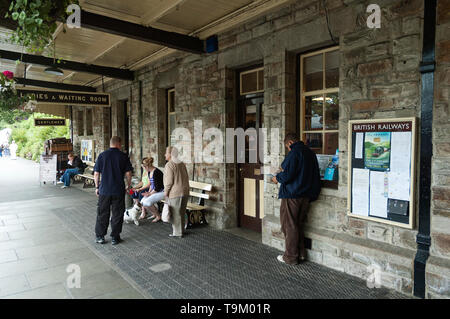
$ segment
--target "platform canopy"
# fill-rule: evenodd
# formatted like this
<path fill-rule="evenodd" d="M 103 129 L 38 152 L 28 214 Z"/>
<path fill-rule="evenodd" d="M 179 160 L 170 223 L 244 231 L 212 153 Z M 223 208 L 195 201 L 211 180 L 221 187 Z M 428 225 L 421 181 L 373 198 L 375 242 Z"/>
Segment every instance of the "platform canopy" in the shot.
<path fill-rule="evenodd" d="M 24 62 L 16 65 L 17 53 L 22 52 L 22 48 L 16 45 L 6 44 L 2 41 L 9 37 L 10 31 L 5 23 L 0 22 L 0 72 L 7 70 L 11 71 L 28 87 L 45 87 L 49 83 L 53 83 L 52 89 L 89 91 L 114 78 L 132 81 L 134 71 L 174 51 L 180 50 L 196 54 L 205 54 L 205 39 L 234 27 L 256 17 L 263 15 L 284 5 L 295 2 L 290 0 L 127 0 L 79 0 L 82 11 L 80 29 L 66 29 L 66 33 L 61 22 L 53 35 L 54 43 L 48 44 L 56 48 L 56 56 L 65 62 L 57 65 L 65 72 L 63 76 L 47 74 L 43 71 L 52 63 L 53 57 L 45 51 L 41 56 L 22 56 Z"/>

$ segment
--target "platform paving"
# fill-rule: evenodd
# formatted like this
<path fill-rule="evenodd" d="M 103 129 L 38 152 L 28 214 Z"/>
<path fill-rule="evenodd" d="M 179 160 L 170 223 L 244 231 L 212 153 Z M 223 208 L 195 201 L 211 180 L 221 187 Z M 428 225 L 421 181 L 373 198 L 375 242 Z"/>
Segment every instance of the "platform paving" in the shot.
<path fill-rule="evenodd" d="M 140 225 L 124 224 L 122 235 L 124 241 L 115 247 L 111 245 L 109 235 L 105 245 L 95 244 L 93 231 L 96 215 L 96 197 L 91 190 L 82 190 L 77 186 L 63 190 L 53 185 L 38 186 L 36 174 L 37 165 L 24 160 L 19 160 L 8 168 L 0 161 L 0 275 L 0 298 L 103 298 L 220 299 L 234 298 L 239 299 L 301 299 L 322 298 L 337 299 L 348 298 L 381 299 L 410 298 L 402 294 L 385 288 L 375 289 L 368 288 L 365 281 L 311 262 L 293 266 L 280 263 L 275 259 L 280 251 L 262 244 L 253 238 L 248 240 L 236 235 L 234 231 L 220 231 L 207 226 L 191 229 L 184 238 L 169 238 L 171 226 L 163 222 L 153 223 L 147 221 Z M 70 264 L 79 265 L 82 274 L 81 288 L 68 289 L 66 283 L 67 276 L 66 267 Z M 18 176 L 18 171 L 27 171 L 27 176 Z M 5 185 L 4 181 L 9 175 L 10 181 Z M 4 192 L 13 192 L 8 197 Z M 19 180 L 20 186 L 13 180 Z"/>

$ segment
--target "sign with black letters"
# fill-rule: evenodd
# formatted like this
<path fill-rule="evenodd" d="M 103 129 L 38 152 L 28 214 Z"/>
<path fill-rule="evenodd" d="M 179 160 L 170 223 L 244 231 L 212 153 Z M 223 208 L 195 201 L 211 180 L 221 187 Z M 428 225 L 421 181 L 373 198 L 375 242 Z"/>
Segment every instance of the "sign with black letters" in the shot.
<path fill-rule="evenodd" d="M 17 88 L 17 92 L 22 96 L 28 95 L 32 95 L 33 99 L 39 103 L 51 104 L 66 105 L 96 106 L 109 107 L 110 105 L 110 94 L 104 93 L 81 92 L 61 91 L 39 90 L 35 89 L 31 89 Z"/>
<path fill-rule="evenodd" d="M 66 123 L 65 119 L 51 119 L 53 118 L 47 119 L 42 118 L 38 119 L 34 119 L 35 126 L 65 126 L 66 124 Z"/>

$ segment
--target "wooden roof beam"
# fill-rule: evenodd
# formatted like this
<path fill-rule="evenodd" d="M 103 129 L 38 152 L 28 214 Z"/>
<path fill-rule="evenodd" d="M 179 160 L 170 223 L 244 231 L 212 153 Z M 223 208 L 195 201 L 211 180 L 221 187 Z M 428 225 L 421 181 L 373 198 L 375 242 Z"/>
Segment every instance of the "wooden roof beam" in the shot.
<path fill-rule="evenodd" d="M 60 63 L 56 65 L 58 67 L 62 69 L 93 74 L 101 75 L 113 78 L 116 78 L 126 80 L 134 80 L 134 72 L 127 69 L 121 69 L 115 68 L 96 65 L 88 64 L 65 60 L 60 60 Z M 3 59 L 15 61 L 19 60 L 25 63 L 29 63 L 46 66 L 55 66 L 54 59 L 42 56 L 23 54 L 16 52 L 0 50 L 0 59 Z"/>
<path fill-rule="evenodd" d="M 15 78 L 16 84 L 31 86 L 47 88 L 62 90 L 72 91 L 91 92 L 96 92 L 96 89 L 94 87 L 77 85 L 52 82 L 37 80 L 28 79 L 20 78 Z"/>
<path fill-rule="evenodd" d="M 127 38 L 153 43 L 175 49 L 192 53 L 199 54 L 204 53 L 204 42 L 196 37 L 186 35 L 162 30 L 150 27 L 146 27 L 141 25 L 97 14 L 82 10 L 81 17 L 81 27 L 116 35 Z"/>

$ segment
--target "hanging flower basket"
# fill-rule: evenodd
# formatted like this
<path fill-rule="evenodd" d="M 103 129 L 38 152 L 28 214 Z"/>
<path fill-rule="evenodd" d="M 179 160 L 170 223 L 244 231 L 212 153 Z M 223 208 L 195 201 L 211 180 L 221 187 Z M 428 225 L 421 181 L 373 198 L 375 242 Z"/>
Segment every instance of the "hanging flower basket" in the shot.
<path fill-rule="evenodd" d="M 57 27 L 57 21 L 63 22 L 68 17 L 67 8 L 70 4 L 78 4 L 78 0 L 14 0 L 10 1 L 0 1 L 0 18 L 6 20 L 3 24 L 14 30 L 10 39 L 12 43 L 20 45 L 26 48 L 30 53 L 42 52 L 48 47 L 49 51 L 53 48 L 47 46 L 53 41 L 53 35 Z"/>
<path fill-rule="evenodd" d="M 8 110 L 19 109 L 23 111 L 33 111 L 36 106 L 36 102 L 31 100 L 31 96 L 21 96 L 17 92 L 15 88 L 14 74 L 9 71 L 5 71 L 2 73 L 0 73 L 0 109 L 4 110 Z"/>

